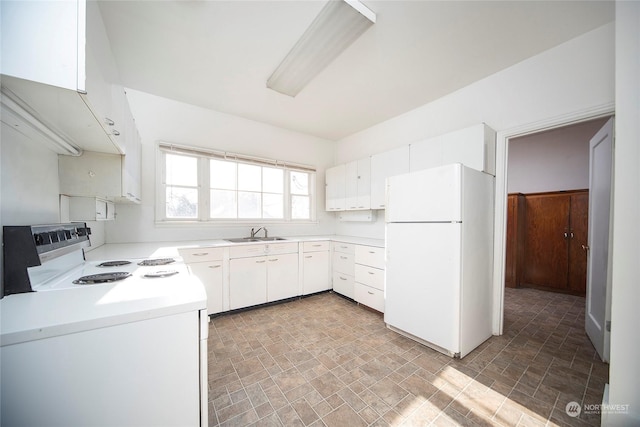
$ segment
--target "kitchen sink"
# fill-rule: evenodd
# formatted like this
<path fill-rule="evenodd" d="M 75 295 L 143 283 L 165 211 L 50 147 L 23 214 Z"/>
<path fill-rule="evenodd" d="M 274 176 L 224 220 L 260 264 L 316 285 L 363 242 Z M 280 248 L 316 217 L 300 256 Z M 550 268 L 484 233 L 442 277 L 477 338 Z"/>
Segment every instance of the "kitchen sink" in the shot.
<path fill-rule="evenodd" d="M 236 238 L 224 239 L 227 241 L 234 243 L 260 242 L 264 242 L 279 241 L 286 240 L 285 238 L 279 237 L 244 237 L 242 238 Z"/>

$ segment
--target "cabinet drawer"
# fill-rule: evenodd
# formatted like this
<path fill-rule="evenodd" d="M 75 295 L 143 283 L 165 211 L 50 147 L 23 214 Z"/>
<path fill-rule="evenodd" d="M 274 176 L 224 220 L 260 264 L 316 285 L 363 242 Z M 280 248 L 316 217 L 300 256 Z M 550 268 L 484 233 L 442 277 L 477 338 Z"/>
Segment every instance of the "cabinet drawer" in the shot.
<path fill-rule="evenodd" d="M 326 251 L 330 249 L 330 242 L 328 241 L 313 241 L 309 242 L 304 242 L 303 245 L 303 251 L 305 252 L 322 251 Z"/>
<path fill-rule="evenodd" d="M 355 252 L 355 245 L 350 243 L 336 242 L 332 242 L 332 247 L 334 252 L 338 252 L 350 254 L 354 254 Z"/>
<path fill-rule="evenodd" d="M 333 252 L 332 259 L 332 268 L 334 272 L 339 272 L 345 274 L 351 275 L 351 276 L 355 275 L 355 268 L 354 255 L 350 254 L 337 252 Z"/>
<path fill-rule="evenodd" d="M 355 278 L 356 282 L 364 284 L 380 290 L 384 290 L 384 270 L 367 266 L 356 264 L 355 267 Z"/>
<path fill-rule="evenodd" d="M 224 248 L 189 248 L 187 249 L 177 249 L 180 255 L 186 264 L 192 263 L 214 261 L 223 259 Z"/>
<path fill-rule="evenodd" d="M 385 264 L 384 259 L 384 248 L 370 246 L 356 245 L 355 248 L 355 262 L 358 264 L 362 264 L 377 268 L 384 269 Z"/>
<path fill-rule="evenodd" d="M 384 292 L 378 289 L 372 288 L 368 286 L 356 282 L 354 286 L 354 299 L 358 302 L 374 309 L 381 312 L 384 312 Z"/>
<path fill-rule="evenodd" d="M 265 254 L 277 254 L 294 253 L 298 253 L 298 242 L 288 242 L 286 243 L 269 243 L 264 245 Z"/>
<path fill-rule="evenodd" d="M 252 244 L 250 245 L 243 245 L 233 246 L 229 247 L 229 255 L 231 259 L 238 258 L 242 258 L 256 256 L 265 255 L 266 244 Z"/>
<path fill-rule="evenodd" d="M 354 299 L 354 275 L 345 274 L 338 272 L 334 271 L 332 277 L 332 281 L 333 291 L 350 298 Z"/>

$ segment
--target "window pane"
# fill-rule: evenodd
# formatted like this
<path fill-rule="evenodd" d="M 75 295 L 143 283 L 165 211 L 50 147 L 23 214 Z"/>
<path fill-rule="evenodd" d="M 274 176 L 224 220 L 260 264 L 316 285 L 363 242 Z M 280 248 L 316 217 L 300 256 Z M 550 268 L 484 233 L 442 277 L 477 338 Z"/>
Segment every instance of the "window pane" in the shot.
<path fill-rule="evenodd" d="M 198 175 L 197 166 L 197 158 L 193 157 L 171 154 L 166 154 L 166 183 L 169 185 L 196 186 L 198 185 L 197 179 Z"/>
<path fill-rule="evenodd" d="M 235 191 L 221 190 L 210 190 L 210 218 L 228 219 L 237 217 L 237 208 L 236 193 Z"/>
<path fill-rule="evenodd" d="M 197 203 L 198 199 L 198 189 L 170 187 L 169 185 L 166 189 L 166 214 L 167 218 L 197 218 L 198 214 L 198 207 Z"/>
<path fill-rule="evenodd" d="M 262 191 L 270 193 L 276 193 L 283 194 L 284 178 L 284 172 L 282 169 L 278 169 L 263 167 L 263 187 Z"/>
<path fill-rule="evenodd" d="M 263 193 L 263 218 L 284 218 L 283 211 L 284 213 L 283 203 L 284 197 L 280 194 L 271 194 Z"/>
<path fill-rule="evenodd" d="M 291 182 L 290 184 L 291 188 L 291 194 L 309 195 L 309 174 L 301 172 L 290 172 Z"/>
<path fill-rule="evenodd" d="M 262 211 L 261 204 L 261 194 L 252 192 L 238 192 L 238 218 L 261 218 Z"/>
<path fill-rule="evenodd" d="M 251 191 L 256 191 L 258 192 L 262 190 L 261 181 L 261 167 L 259 166 L 243 164 L 238 164 L 238 190 Z"/>
<path fill-rule="evenodd" d="M 210 162 L 210 187 L 218 189 L 235 190 L 236 188 L 236 180 L 237 176 L 236 171 L 236 163 L 211 159 Z"/>
<path fill-rule="evenodd" d="M 307 196 L 291 196 L 291 215 L 292 219 L 310 219 L 310 198 Z"/>

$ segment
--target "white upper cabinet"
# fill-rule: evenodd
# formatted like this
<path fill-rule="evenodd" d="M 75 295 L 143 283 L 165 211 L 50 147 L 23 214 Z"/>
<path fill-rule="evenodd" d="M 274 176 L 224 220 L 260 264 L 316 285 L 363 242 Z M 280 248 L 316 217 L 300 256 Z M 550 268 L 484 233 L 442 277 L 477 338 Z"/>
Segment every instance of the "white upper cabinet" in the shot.
<path fill-rule="evenodd" d="M 345 165 L 343 164 L 327 169 L 325 172 L 325 182 L 326 184 L 325 195 L 326 200 L 325 211 L 341 211 L 345 210 Z"/>
<path fill-rule="evenodd" d="M 410 145 L 410 171 L 422 170 L 453 163 L 460 163 L 474 169 L 495 175 L 495 147 L 496 135 L 494 131 L 483 123 L 419 142 Z"/>
<path fill-rule="evenodd" d="M 405 146 L 400 148 L 376 154 L 371 156 L 371 209 L 385 209 L 385 201 L 386 178 L 396 175 L 407 173 L 410 171 L 409 166 L 410 161 L 409 154 L 409 146 Z"/>
<path fill-rule="evenodd" d="M 119 109 L 122 105 L 114 101 L 111 85 L 118 82 L 117 71 L 97 2 L 82 0 L 63 0 L 52 2 L 2 1 L 1 6 L 2 32 L 2 89 L 34 113 L 34 117 L 53 130 L 66 136 L 76 145 L 85 150 L 118 154 L 125 154 L 124 142 L 116 136 L 124 126 L 113 118 L 123 114 Z"/>
<path fill-rule="evenodd" d="M 346 164 L 345 175 L 346 184 L 345 188 L 346 210 L 366 210 L 371 209 L 371 157 L 366 158 L 351 162 Z"/>

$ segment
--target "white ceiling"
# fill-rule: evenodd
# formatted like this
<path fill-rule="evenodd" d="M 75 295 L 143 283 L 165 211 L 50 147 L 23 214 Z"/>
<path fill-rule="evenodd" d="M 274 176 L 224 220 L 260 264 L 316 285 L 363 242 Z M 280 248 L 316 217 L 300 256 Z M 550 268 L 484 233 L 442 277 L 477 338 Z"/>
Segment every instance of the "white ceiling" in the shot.
<path fill-rule="evenodd" d="M 126 87 L 328 139 L 336 140 L 411 110 L 588 31 L 614 20 L 614 3 L 610 1 L 431 1 L 362 0 L 377 16 L 377 22 L 294 98 L 266 89 L 266 80 L 324 5 L 324 1 L 305 0 L 291 1 L 101 1 L 100 7 L 122 81 Z"/>

